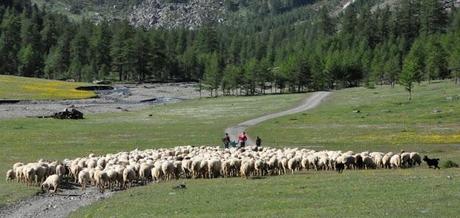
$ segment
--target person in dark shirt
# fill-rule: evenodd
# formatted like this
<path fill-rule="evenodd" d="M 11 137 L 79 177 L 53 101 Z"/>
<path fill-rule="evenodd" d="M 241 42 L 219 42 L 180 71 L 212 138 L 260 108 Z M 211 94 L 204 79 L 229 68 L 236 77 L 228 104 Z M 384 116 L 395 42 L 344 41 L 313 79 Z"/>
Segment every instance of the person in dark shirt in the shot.
<path fill-rule="evenodd" d="M 257 135 L 256 142 L 256 147 L 260 147 L 262 142 L 261 138 L 258 136 Z"/>
<path fill-rule="evenodd" d="M 230 143 L 230 138 L 228 134 L 229 133 L 225 133 L 225 135 L 223 139 L 222 140 L 224 144 L 224 148 L 228 148 Z"/>

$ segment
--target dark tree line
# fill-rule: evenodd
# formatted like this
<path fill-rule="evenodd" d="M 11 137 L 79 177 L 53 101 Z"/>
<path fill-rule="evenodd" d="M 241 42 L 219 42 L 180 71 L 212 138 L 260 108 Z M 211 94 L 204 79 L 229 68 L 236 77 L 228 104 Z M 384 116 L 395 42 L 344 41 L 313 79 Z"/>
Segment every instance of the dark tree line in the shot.
<path fill-rule="evenodd" d="M 372 1 L 358 1 L 337 17 L 333 17 L 326 6 L 317 11 L 307 6 L 285 12 L 279 11 L 268 17 L 262 13 L 255 19 L 243 21 L 238 25 L 208 24 L 197 30 L 177 29 L 153 29 L 135 28 L 125 21 L 103 22 L 96 25 L 87 21 L 74 23 L 64 16 L 46 12 L 38 9 L 27 1 L 19 0 L 9 0 L 0 2 L 0 73 L 5 74 L 53 79 L 74 79 L 78 81 L 105 80 L 134 81 L 201 81 L 202 86 L 216 94 L 218 89 L 227 95 L 252 94 L 264 93 L 267 89 L 279 92 L 299 92 L 309 90 L 320 90 L 365 85 L 402 83 L 407 87 L 413 83 L 428 80 L 460 77 L 460 14 L 456 9 L 446 10 L 447 6 L 436 0 L 402 0 L 400 6 L 394 9 L 386 8 L 373 8 Z M 274 1 L 291 8 L 310 3 L 313 1 Z M 255 1 L 226 1 L 227 7 L 251 4 Z M 264 1 L 270 6 L 270 1 Z"/>

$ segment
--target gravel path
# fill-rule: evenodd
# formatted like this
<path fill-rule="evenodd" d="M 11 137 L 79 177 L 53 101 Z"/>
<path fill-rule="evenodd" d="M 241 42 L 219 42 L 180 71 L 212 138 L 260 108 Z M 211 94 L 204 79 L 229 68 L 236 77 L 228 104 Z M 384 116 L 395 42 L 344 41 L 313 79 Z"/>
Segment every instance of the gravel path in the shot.
<path fill-rule="evenodd" d="M 85 114 L 89 114 L 138 110 L 152 105 L 177 102 L 182 100 L 198 98 L 200 97 L 199 93 L 196 89 L 196 84 L 192 83 L 170 83 L 168 84 L 120 84 L 114 85 L 114 90 L 104 91 L 97 91 L 99 98 L 92 99 L 76 100 L 39 101 L 23 101 L 13 104 L 0 104 L 0 119 L 4 119 L 24 117 L 47 116 L 64 109 L 72 105 Z M 202 96 L 209 96 L 209 93 L 203 91 Z"/>
<path fill-rule="evenodd" d="M 89 188 L 82 192 L 80 188 L 75 186 L 72 186 L 67 189 L 61 189 L 55 194 L 52 193 L 48 194 L 39 194 L 15 204 L 10 205 L 0 209 L 0 217 L 23 218 L 59 218 L 67 217 L 74 211 L 81 207 L 89 205 L 99 200 L 105 199 L 113 194 L 113 192 L 107 191 L 105 193 L 101 193 L 94 187 Z"/>
<path fill-rule="evenodd" d="M 241 132 L 245 131 L 248 127 L 253 126 L 265 121 L 276 118 L 305 111 L 314 108 L 320 104 L 331 92 L 315 92 L 309 97 L 304 100 L 301 104 L 294 108 L 284 111 L 263 116 L 243 122 L 235 126 L 228 128 L 224 131 L 228 133 L 232 141 L 238 141 L 238 136 Z M 247 145 L 255 145 L 255 141 L 248 135 Z"/>

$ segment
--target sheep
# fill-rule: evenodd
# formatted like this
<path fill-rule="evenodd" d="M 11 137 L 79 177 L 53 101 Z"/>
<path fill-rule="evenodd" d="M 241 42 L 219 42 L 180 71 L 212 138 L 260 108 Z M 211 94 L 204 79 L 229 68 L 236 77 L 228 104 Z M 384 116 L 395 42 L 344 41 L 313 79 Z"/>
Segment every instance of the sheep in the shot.
<path fill-rule="evenodd" d="M 306 149 L 291 148 L 279 149 L 265 147 L 261 149 L 236 149 L 232 148 L 223 150 L 216 147 L 201 147 L 184 146 L 170 149 L 150 149 L 142 151 L 136 150 L 129 152 L 121 152 L 98 157 L 91 155 L 87 157 L 53 162 L 40 160 L 34 163 L 15 163 L 12 170 L 8 170 L 6 176 L 7 181 L 15 180 L 29 184 L 39 184 L 52 174 L 61 178 L 72 178 L 81 185 L 82 190 L 86 189 L 88 185 L 95 186 L 102 192 L 107 188 L 114 190 L 130 188 L 135 181 L 144 184 L 148 182 L 184 178 L 200 178 L 235 177 L 249 178 L 251 176 L 277 175 L 286 174 L 288 170 L 292 174 L 296 171 L 315 169 L 316 170 L 335 170 L 340 173 L 347 169 L 402 168 L 420 164 L 421 160 L 420 156 L 417 152 L 385 153 L 368 151 L 355 153 L 351 151 L 346 152 L 338 151 L 317 151 Z M 48 189 L 47 185 L 42 187 Z M 49 186 L 54 190 L 54 186 Z"/>
<path fill-rule="evenodd" d="M 370 154 L 373 159 L 374 162 L 377 168 L 378 167 L 383 168 L 383 154 L 378 152 L 374 152 Z"/>
<path fill-rule="evenodd" d="M 86 188 L 86 186 L 90 181 L 90 175 L 88 170 L 87 169 L 83 169 L 85 170 L 80 171 L 78 175 L 78 182 L 80 185 L 83 192 Z"/>
<path fill-rule="evenodd" d="M 227 177 L 231 176 L 231 164 L 229 160 L 225 160 L 223 161 L 222 162 L 222 167 L 221 165 L 222 171 L 222 175 L 223 177 Z"/>
<path fill-rule="evenodd" d="M 163 171 L 162 173 L 161 165 L 157 165 L 159 166 L 154 166 L 151 170 L 151 175 L 152 173 L 153 180 L 157 182 L 160 181 L 163 176 Z"/>
<path fill-rule="evenodd" d="M 196 159 L 192 161 L 192 172 L 193 178 L 198 178 L 200 173 L 201 165 L 201 159 Z"/>
<path fill-rule="evenodd" d="M 390 159 L 390 162 L 391 168 L 400 168 L 401 166 L 401 156 L 398 154 L 393 155 Z"/>
<path fill-rule="evenodd" d="M 362 158 L 361 154 L 356 154 L 355 157 L 355 168 L 359 169 L 363 169 L 364 167 L 363 156 Z"/>
<path fill-rule="evenodd" d="M 202 178 L 206 178 L 208 175 L 207 171 L 208 169 L 208 163 L 207 165 L 208 161 L 206 160 L 201 160 L 199 167 L 199 176 Z"/>
<path fill-rule="evenodd" d="M 24 179 L 27 183 L 29 185 L 30 185 L 34 182 L 35 176 L 35 169 L 33 167 L 29 166 L 25 166 L 23 169 Z"/>
<path fill-rule="evenodd" d="M 175 175 L 174 174 L 174 169 L 175 171 L 174 165 L 173 163 L 169 161 L 166 161 L 162 163 L 161 167 L 163 174 L 164 175 L 166 180 L 170 180 L 174 179 Z"/>
<path fill-rule="evenodd" d="M 48 170 L 45 167 L 36 165 L 35 167 L 34 165 L 35 175 L 35 183 L 38 184 L 42 182 L 46 179 L 46 174 Z"/>
<path fill-rule="evenodd" d="M 183 173 L 182 166 L 182 162 L 178 160 L 176 161 L 174 161 L 174 178 L 179 179 L 182 173 Z"/>
<path fill-rule="evenodd" d="M 14 164 L 13 165 L 13 171 L 17 172 L 16 171 L 16 170 L 19 166 L 20 167 L 24 165 L 22 162 L 18 162 Z"/>
<path fill-rule="evenodd" d="M 336 162 L 335 164 L 335 168 L 338 173 L 342 173 L 345 167 L 345 164 Z"/>
<path fill-rule="evenodd" d="M 41 189 L 43 193 L 52 189 L 54 193 L 58 191 L 60 179 L 58 175 L 52 175 L 47 178 L 46 179 L 41 185 Z"/>
<path fill-rule="evenodd" d="M 7 183 L 9 181 L 14 181 L 12 180 L 16 179 L 16 175 L 13 169 L 11 169 L 7 171 L 6 175 L 6 179 Z"/>
<path fill-rule="evenodd" d="M 291 174 L 294 174 L 294 171 L 298 169 L 299 169 L 300 165 L 300 160 L 297 158 L 292 158 L 288 160 L 287 168 L 290 170 L 291 170 Z"/>
<path fill-rule="evenodd" d="M 355 160 L 354 156 L 347 154 L 345 154 L 341 156 L 342 161 L 340 162 L 343 163 L 346 167 L 348 169 L 352 169 L 354 166 Z"/>
<path fill-rule="evenodd" d="M 220 176 L 220 173 L 222 168 L 222 164 L 220 160 L 218 159 L 213 159 L 209 161 L 208 162 L 208 170 L 209 178 L 216 178 Z"/>
<path fill-rule="evenodd" d="M 101 193 L 103 193 L 104 192 L 106 187 L 109 183 L 109 177 L 106 171 L 96 170 L 94 175 L 96 187 L 98 188 Z"/>
<path fill-rule="evenodd" d="M 186 178 L 191 178 L 192 174 L 192 160 L 190 159 L 184 159 L 181 164 L 182 170 Z"/>
<path fill-rule="evenodd" d="M 134 167 L 131 166 L 126 168 L 123 171 L 123 188 L 128 188 L 132 186 L 132 182 L 136 179 L 136 175 Z"/>
<path fill-rule="evenodd" d="M 261 160 L 256 160 L 255 163 L 254 168 L 255 166 L 255 172 L 257 176 L 263 176 L 264 172 L 264 162 Z"/>
<path fill-rule="evenodd" d="M 248 178 L 249 178 L 250 175 L 253 169 L 253 166 L 250 161 L 245 161 L 244 163 L 243 161 L 240 169 L 240 173 L 241 177 Z"/>
<path fill-rule="evenodd" d="M 79 172 L 83 169 L 78 164 L 72 163 L 70 166 L 70 173 L 71 177 L 75 178 L 74 179 L 74 182 L 77 182 L 78 180 L 78 176 Z"/>
<path fill-rule="evenodd" d="M 94 159 L 90 159 L 86 161 L 87 168 L 91 169 L 96 168 L 97 164 L 97 161 Z"/>
<path fill-rule="evenodd" d="M 151 170 L 153 166 L 154 165 L 144 163 L 140 165 L 139 172 L 139 176 L 141 181 L 145 183 L 151 179 Z"/>
<path fill-rule="evenodd" d="M 391 168 L 390 160 L 393 155 L 393 154 L 394 153 L 390 152 L 386 154 L 382 157 L 382 162 L 383 168 Z"/>
<path fill-rule="evenodd" d="M 19 166 L 15 168 L 13 168 L 13 171 L 15 171 L 15 175 L 17 182 L 25 182 L 24 169 L 23 171 L 24 166 Z"/>
<path fill-rule="evenodd" d="M 64 166 L 60 164 L 56 166 L 55 170 L 55 174 L 62 178 L 65 174 L 65 170 L 66 171 Z"/>
<path fill-rule="evenodd" d="M 107 169 L 107 173 L 109 184 L 108 183 L 109 189 L 114 190 L 115 188 L 116 183 L 118 180 L 118 175 L 117 171 L 113 169 L 109 169 L 108 171 Z"/>
<path fill-rule="evenodd" d="M 401 160 L 401 167 L 411 167 L 412 165 L 410 157 L 410 153 L 406 152 L 402 151 L 404 152 L 401 152 L 400 156 Z"/>
<path fill-rule="evenodd" d="M 420 155 L 416 152 L 411 152 L 410 155 L 411 162 L 414 167 L 417 164 L 419 167 L 421 164 L 422 160 Z"/>
<path fill-rule="evenodd" d="M 370 156 L 364 156 L 363 159 L 363 165 L 365 169 L 375 169 L 377 166 L 374 161 Z"/>

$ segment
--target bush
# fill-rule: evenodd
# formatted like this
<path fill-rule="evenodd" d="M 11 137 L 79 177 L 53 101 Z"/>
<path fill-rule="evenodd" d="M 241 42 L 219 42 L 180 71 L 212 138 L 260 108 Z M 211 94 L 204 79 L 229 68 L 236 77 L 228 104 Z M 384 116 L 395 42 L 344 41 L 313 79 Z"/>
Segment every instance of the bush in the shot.
<path fill-rule="evenodd" d="M 458 168 L 459 166 L 458 164 L 450 160 L 447 161 L 442 164 L 443 169 L 444 168 Z"/>

